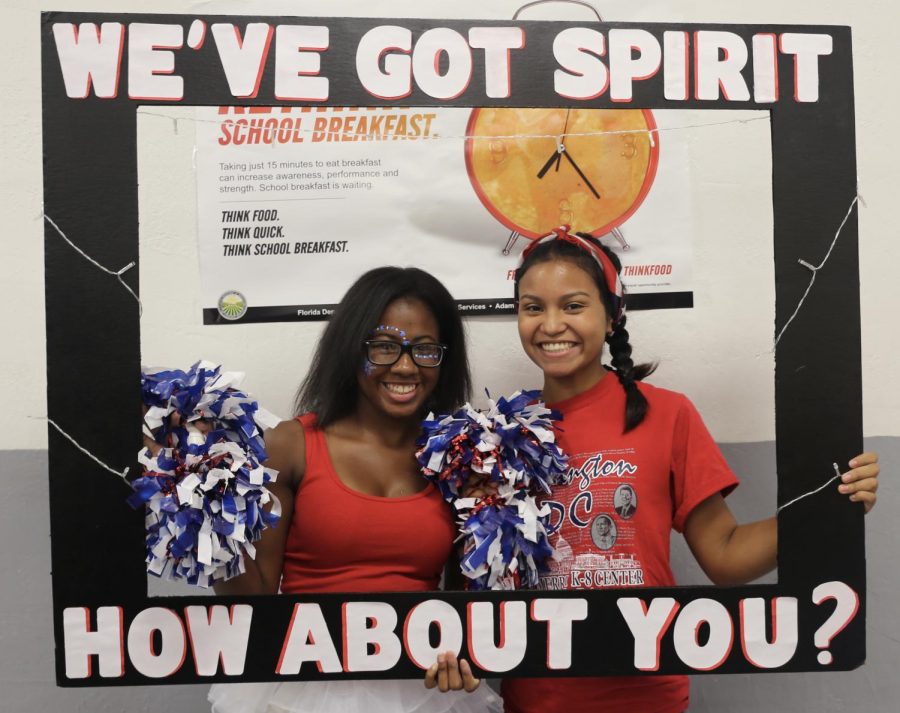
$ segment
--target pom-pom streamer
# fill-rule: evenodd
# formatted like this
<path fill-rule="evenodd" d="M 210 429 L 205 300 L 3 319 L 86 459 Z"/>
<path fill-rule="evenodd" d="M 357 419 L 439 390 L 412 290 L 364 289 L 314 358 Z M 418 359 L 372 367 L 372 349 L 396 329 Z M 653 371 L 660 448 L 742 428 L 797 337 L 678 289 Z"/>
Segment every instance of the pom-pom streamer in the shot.
<path fill-rule="evenodd" d="M 127 501 L 135 508 L 146 505 L 146 558 L 148 573 L 207 587 L 216 580 L 228 579 L 245 572 L 244 554 L 255 557 L 254 543 L 266 527 L 273 527 L 280 518 L 280 503 L 264 485 L 276 480 L 277 472 L 260 464 L 267 459 L 262 433 L 265 428 L 274 427 L 280 420 L 258 405 L 256 401 L 238 389 L 244 374 L 222 371 L 220 366 L 198 361 L 187 371 L 148 368 L 142 372 L 141 391 L 145 407 L 144 434 L 160 447 L 144 449 L 137 455 L 145 473 L 130 483 L 134 492 Z M 271 510 L 263 508 L 272 501 Z"/>
<path fill-rule="evenodd" d="M 550 512 L 548 506 L 538 507 L 535 496 L 550 493 L 551 486 L 565 482 L 567 459 L 555 442 L 554 421 L 561 417 L 538 401 L 539 391 L 522 391 L 490 403 L 487 412 L 481 412 L 467 404 L 455 414 L 428 418 L 424 423 L 417 458 L 424 475 L 438 486 L 444 499 L 453 505 L 459 516 L 463 550 L 461 568 L 472 590 L 506 588 L 513 586 L 535 586 L 547 559 L 554 554 L 546 536 Z M 478 490 L 489 492 L 485 497 L 471 497 L 470 493 Z"/>

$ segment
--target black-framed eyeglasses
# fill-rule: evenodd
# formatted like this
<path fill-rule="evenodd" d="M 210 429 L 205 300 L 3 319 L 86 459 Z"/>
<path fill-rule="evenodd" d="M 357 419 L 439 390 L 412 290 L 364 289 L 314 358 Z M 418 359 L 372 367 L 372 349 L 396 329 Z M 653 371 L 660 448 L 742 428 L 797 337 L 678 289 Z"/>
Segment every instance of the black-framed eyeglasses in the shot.
<path fill-rule="evenodd" d="M 401 344 L 395 341 L 383 340 L 368 340 L 364 342 L 366 349 L 366 359 L 372 364 L 378 366 L 391 366 L 398 362 L 404 353 L 409 354 L 413 362 L 418 366 L 428 368 L 438 367 L 441 363 L 447 346 L 435 343 L 427 343 Z"/>

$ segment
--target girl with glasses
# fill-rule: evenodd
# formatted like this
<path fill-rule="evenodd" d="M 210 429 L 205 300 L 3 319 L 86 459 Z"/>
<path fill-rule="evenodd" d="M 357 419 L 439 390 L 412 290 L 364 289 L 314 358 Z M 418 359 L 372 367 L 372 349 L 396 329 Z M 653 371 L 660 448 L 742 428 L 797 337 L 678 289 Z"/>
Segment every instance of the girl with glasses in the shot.
<path fill-rule="evenodd" d="M 468 399 L 470 380 L 462 323 L 452 296 L 433 276 L 414 268 L 381 267 L 364 274 L 346 293 L 327 326 L 296 400 L 297 418 L 282 423 L 264 435 L 269 458 L 266 465 L 280 472 L 271 488 L 282 504 L 282 516 L 275 530 L 267 531 L 256 545 L 256 560 L 248 558 L 246 574 L 215 586 L 218 593 L 229 594 L 408 591 L 436 590 L 457 531 L 450 510 L 436 489 L 421 477 L 413 454 L 422 419 L 428 411 L 451 412 Z M 445 668 L 443 686 L 467 691 L 445 696 L 416 680 L 387 681 L 294 682 L 214 686 L 209 693 L 214 713 L 253 713 L 265 711 L 319 713 L 486 711 L 498 703 L 488 686 L 479 687 L 465 661 Z"/>

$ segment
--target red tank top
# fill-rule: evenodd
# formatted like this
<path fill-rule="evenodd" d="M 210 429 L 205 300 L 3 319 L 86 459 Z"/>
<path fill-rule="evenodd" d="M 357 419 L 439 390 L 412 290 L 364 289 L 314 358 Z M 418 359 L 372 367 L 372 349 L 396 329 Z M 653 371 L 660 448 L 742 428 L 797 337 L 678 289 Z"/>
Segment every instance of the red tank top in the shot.
<path fill-rule="evenodd" d="M 375 591 L 426 591 L 436 589 L 444 566 L 450 554 L 456 531 L 449 507 L 432 484 L 413 496 L 391 498 L 374 496 L 351 489 L 340 480 L 333 466 L 322 430 L 318 428 L 313 413 L 298 418 L 305 431 L 306 469 L 295 496 L 294 511 L 287 539 L 283 566 L 282 593 L 297 593 L 332 591 L 358 592 Z"/>

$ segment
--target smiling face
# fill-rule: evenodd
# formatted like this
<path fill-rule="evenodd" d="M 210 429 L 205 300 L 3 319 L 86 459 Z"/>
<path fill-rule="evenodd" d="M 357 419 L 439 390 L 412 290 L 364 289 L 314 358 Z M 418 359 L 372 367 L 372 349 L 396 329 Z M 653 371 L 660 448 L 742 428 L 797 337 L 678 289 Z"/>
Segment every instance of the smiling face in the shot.
<path fill-rule="evenodd" d="M 377 414 L 394 418 L 419 418 L 426 401 L 437 385 L 440 374 L 440 366 L 430 368 L 416 366 L 409 353 L 404 353 L 397 362 L 389 366 L 377 366 L 365 361 L 358 374 L 358 380 L 361 406 L 370 406 Z M 379 327 L 371 335 L 371 339 L 398 343 L 440 343 L 437 321 L 428 307 L 418 299 L 401 298 L 390 303 L 378 321 Z"/>
<path fill-rule="evenodd" d="M 604 306 L 598 286 L 590 274 L 569 260 L 554 259 L 533 265 L 522 277 L 519 283 L 518 329 L 521 342 L 527 355 L 544 373 L 544 398 L 548 401 L 557 401 L 573 396 L 590 388 L 606 374 L 600 360 L 607 333 L 611 330 L 612 322 Z"/>

